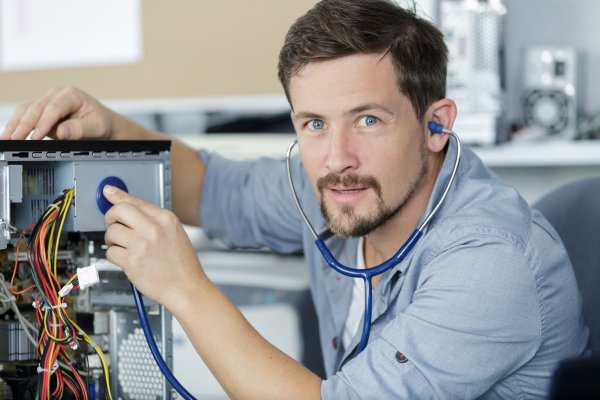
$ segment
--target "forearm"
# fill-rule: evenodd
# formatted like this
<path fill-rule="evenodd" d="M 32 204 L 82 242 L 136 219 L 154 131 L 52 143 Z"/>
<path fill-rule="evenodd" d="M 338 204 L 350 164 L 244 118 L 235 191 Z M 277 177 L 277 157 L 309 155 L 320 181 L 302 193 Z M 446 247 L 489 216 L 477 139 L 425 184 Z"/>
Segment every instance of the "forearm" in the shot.
<path fill-rule="evenodd" d="M 188 282 L 190 289 L 181 291 L 181 296 L 170 309 L 178 320 L 203 360 L 232 399 L 320 399 L 321 379 L 297 362 L 266 341 L 247 321 L 240 312 L 223 294 L 219 289 L 207 280 L 203 280 L 199 287 L 197 282 Z"/>
<path fill-rule="evenodd" d="M 141 125 L 114 112 L 110 111 L 112 121 L 111 138 L 118 140 L 171 140 L 171 182 L 172 188 L 173 210 L 183 224 L 200 226 L 200 217 L 199 208 L 205 168 L 200 156 L 196 150 L 186 145 L 174 137 L 147 129 Z"/>
<path fill-rule="evenodd" d="M 168 308 L 178 320 L 197 351 L 231 397 L 237 399 L 320 399 L 321 379 L 270 344 L 256 332 L 239 311 L 207 277 L 203 271 L 196 253 L 179 220 L 174 213 L 108 185 L 102 192 L 114 206 L 105 215 L 106 230 L 105 241 L 108 247 L 106 253 L 107 259 L 123 268 L 129 280 L 143 293 Z"/>

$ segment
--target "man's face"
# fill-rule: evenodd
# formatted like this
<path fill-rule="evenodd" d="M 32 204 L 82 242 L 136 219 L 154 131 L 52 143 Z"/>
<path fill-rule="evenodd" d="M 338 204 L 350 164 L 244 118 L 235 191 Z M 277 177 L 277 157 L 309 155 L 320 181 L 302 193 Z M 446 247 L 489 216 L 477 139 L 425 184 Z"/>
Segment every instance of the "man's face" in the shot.
<path fill-rule="evenodd" d="M 427 151 L 422 130 L 409 100 L 399 91 L 393 66 L 390 57 L 379 54 L 358 54 L 332 60 L 309 63 L 291 79 L 289 90 L 294 111 L 292 117 L 298 136 L 301 159 L 313 188 L 320 198 L 322 212 L 334 233 L 344 236 L 363 236 L 396 217 L 419 189 L 427 173 Z"/>

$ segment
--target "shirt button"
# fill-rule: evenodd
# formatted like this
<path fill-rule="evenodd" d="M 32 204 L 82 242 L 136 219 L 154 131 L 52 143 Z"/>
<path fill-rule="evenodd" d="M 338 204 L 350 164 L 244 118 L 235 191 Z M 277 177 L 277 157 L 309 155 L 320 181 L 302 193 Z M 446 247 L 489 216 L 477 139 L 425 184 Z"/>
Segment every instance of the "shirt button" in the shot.
<path fill-rule="evenodd" d="M 337 337 L 334 337 L 332 340 L 332 347 L 337 350 L 338 346 L 338 342 Z"/>
<path fill-rule="evenodd" d="M 397 351 L 395 355 L 396 361 L 400 363 L 404 363 L 408 361 L 408 360 L 404 354 L 398 351 Z"/>

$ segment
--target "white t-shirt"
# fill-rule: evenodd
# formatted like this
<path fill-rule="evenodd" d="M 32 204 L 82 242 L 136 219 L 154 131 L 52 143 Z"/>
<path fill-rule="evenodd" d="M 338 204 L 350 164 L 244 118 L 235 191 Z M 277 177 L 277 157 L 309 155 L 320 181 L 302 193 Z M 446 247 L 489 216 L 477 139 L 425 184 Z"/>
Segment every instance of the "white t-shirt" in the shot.
<path fill-rule="evenodd" d="M 362 278 L 354 278 L 351 303 L 342 336 L 342 342 L 345 349 L 347 349 L 358 330 L 362 318 L 365 310 L 364 302 L 365 302 L 364 282 Z M 361 237 L 358 242 L 356 265 L 356 269 L 365 269 L 363 250 L 363 245 L 364 239 Z"/>

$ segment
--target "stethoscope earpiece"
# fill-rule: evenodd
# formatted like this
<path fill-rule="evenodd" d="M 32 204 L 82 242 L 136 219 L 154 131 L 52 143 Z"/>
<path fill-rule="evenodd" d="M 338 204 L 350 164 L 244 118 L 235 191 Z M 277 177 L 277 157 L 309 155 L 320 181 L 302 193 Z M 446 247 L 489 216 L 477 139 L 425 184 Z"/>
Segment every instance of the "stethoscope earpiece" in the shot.
<path fill-rule="evenodd" d="M 443 133 L 444 131 L 444 126 L 432 120 L 428 122 L 428 127 L 431 133 L 434 134 Z"/>

